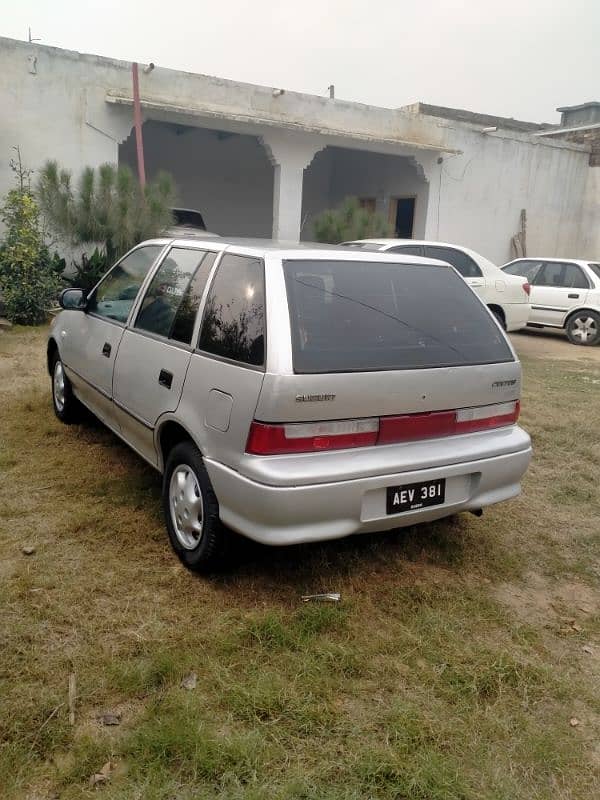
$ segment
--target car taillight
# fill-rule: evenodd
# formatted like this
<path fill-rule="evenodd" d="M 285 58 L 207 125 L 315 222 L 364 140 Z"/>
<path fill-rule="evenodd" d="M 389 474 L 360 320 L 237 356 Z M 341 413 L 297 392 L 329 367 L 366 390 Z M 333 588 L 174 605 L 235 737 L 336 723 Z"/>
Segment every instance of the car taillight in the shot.
<path fill-rule="evenodd" d="M 519 418 L 520 406 L 519 400 L 491 405 L 447 411 L 419 413 L 385 417 L 308 423 L 272 424 L 253 421 L 250 428 L 246 449 L 247 453 L 255 455 L 272 455 L 342 449 L 416 441 L 486 430 L 515 424 Z"/>
<path fill-rule="evenodd" d="M 252 421 L 246 447 L 246 452 L 257 455 L 269 455 L 342 449 L 376 445 L 379 426 L 379 419 L 365 419 L 317 422 L 311 423 L 269 424 Z"/>
<path fill-rule="evenodd" d="M 531 286 L 529 282 L 525 282 L 524 284 L 523 282 L 523 288 L 525 292 L 528 296 L 530 296 L 531 288 Z"/>

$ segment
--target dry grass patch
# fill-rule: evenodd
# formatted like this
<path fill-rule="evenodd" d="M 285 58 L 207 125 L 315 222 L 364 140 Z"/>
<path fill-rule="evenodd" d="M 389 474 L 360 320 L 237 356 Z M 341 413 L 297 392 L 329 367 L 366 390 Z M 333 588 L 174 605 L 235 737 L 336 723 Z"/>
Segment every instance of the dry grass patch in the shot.
<path fill-rule="evenodd" d="M 598 530 L 600 435 L 599 367 L 591 363 L 527 362 L 524 422 L 535 438 L 536 458 L 521 499 L 489 510 L 480 521 L 468 515 L 412 530 L 277 551 L 241 543 L 238 561 L 229 572 L 206 580 L 185 572 L 170 551 L 159 512 L 159 477 L 101 425 L 61 426 L 52 414 L 43 355 L 43 331 L 14 330 L 0 336 L 2 415 L 0 419 L 0 607 L 0 786 L 6 799 L 102 796 L 110 800 L 212 798 L 326 800 L 447 800 L 592 798 L 600 778 L 597 750 L 599 704 L 594 654 L 599 647 Z M 342 603 L 329 606 L 301 605 L 299 595 L 324 590 L 342 591 Z M 77 723 L 68 723 L 67 684 L 70 671 L 78 675 Z M 87 780 L 109 760 L 116 765 L 107 784 L 91 790 Z M 102 727 L 97 717 L 104 711 L 120 711 L 121 725 Z M 196 689 L 184 690 L 180 681 L 193 670 L 198 676 Z M 22 371 L 16 392 L 7 362 Z M 24 543 L 36 547 L 34 556 L 21 553 Z"/>

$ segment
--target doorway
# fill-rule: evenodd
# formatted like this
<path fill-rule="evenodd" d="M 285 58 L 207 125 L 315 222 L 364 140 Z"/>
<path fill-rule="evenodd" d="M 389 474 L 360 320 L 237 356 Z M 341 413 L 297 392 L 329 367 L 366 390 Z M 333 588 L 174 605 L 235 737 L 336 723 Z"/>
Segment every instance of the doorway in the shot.
<path fill-rule="evenodd" d="M 416 199 L 415 195 L 410 197 L 401 197 L 391 198 L 390 205 L 390 222 L 394 228 L 394 234 L 396 238 L 409 239 L 413 237 L 413 233 Z"/>

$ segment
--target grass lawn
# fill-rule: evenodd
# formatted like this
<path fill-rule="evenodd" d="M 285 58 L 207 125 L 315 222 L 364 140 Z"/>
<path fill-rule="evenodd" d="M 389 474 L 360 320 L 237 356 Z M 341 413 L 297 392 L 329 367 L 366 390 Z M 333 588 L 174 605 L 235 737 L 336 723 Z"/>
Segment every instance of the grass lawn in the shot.
<path fill-rule="evenodd" d="M 488 510 L 481 520 L 469 515 L 410 530 L 279 550 L 248 545 L 240 562 L 227 574 L 208 579 L 188 574 L 171 553 L 159 511 L 159 477 L 101 425 L 63 427 L 52 414 L 48 377 L 44 371 L 44 329 L 14 329 L 0 336 L 0 794 L 3 800 L 102 797 L 108 800 L 228 798 L 283 800 L 492 800 L 594 798 L 600 791 L 600 361 L 526 360 L 523 423 L 533 436 L 536 456 L 520 499 Z M 337 605 L 302 605 L 300 594 L 339 590 L 343 600 Z M 68 683 L 71 672 L 77 677 L 76 724 L 69 723 Z M 110 780 L 91 789 L 89 779 L 109 761 Z M 104 726 L 98 718 L 107 711 L 121 717 L 119 725 Z M 198 675 L 195 689 L 182 688 L 181 680 L 193 671 Z M 21 553 L 24 545 L 36 547 L 33 556 Z"/>

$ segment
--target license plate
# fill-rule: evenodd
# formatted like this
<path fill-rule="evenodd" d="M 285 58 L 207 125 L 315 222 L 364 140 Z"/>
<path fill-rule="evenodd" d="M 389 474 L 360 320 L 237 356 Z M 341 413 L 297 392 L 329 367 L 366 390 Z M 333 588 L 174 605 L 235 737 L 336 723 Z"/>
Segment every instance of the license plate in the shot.
<path fill-rule="evenodd" d="M 445 499 L 445 479 L 426 481 L 387 488 L 387 514 L 394 514 L 442 504 Z"/>

